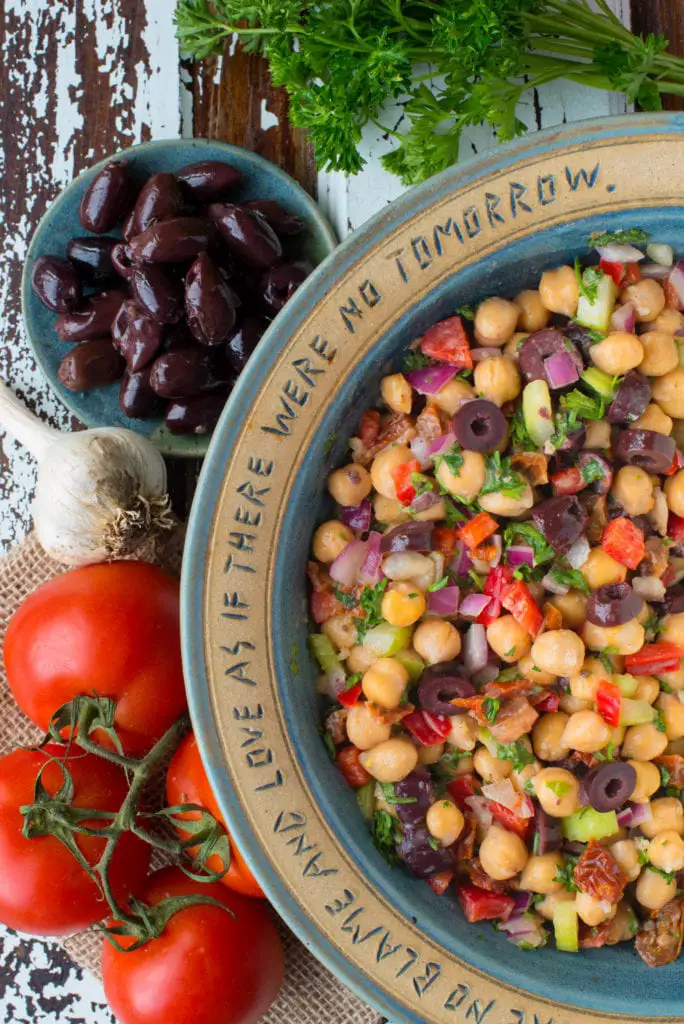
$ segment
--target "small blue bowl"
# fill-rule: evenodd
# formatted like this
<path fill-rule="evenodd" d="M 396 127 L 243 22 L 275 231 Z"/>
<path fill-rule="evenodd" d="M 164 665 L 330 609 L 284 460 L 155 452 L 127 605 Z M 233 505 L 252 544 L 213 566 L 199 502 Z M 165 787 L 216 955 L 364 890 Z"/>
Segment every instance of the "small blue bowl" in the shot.
<path fill-rule="evenodd" d="M 315 267 L 336 247 L 337 241 L 330 226 L 312 198 L 286 173 L 260 156 L 230 144 L 204 139 L 171 139 L 148 142 L 113 154 L 80 175 L 54 201 L 41 220 L 32 238 L 25 265 L 22 282 L 22 308 L 27 334 L 37 360 L 54 389 L 68 408 L 86 425 L 91 427 L 110 426 L 126 427 L 150 438 L 165 455 L 203 457 L 210 438 L 171 434 L 160 419 L 131 419 L 121 412 L 118 401 L 119 382 L 93 391 L 77 392 L 65 388 L 57 377 L 60 362 L 73 346 L 60 340 L 54 329 L 55 315 L 38 300 L 31 288 L 31 271 L 36 259 L 45 254 L 64 256 L 68 242 L 72 237 L 88 235 L 77 217 L 81 199 L 91 180 L 110 160 L 123 158 L 128 161 L 134 178 L 142 184 L 151 175 L 162 171 L 173 172 L 188 164 L 202 160 L 217 160 L 230 163 L 243 173 L 243 180 L 230 194 L 236 202 L 258 198 L 275 199 L 306 222 L 309 230 L 297 239 L 297 255 L 305 255 Z"/>

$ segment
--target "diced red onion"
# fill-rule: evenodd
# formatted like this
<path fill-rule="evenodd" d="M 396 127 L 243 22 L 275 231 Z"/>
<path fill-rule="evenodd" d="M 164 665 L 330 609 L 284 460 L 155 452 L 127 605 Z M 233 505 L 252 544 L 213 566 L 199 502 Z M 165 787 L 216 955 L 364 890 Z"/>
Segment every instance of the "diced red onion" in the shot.
<path fill-rule="evenodd" d="M 473 623 L 465 634 L 463 642 L 464 666 L 469 675 L 485 667 L 488 661 L 488 649 L 485 628 L 482 624 Z"/>
<path fill-rule="evenodd" d="M 409 371 L 404 375 L 414 389 L 419 393 L 425 395 L 434 395 L 459 372 L 456 367 L 440 364 Z"/>
<path fill-rule="evenodd" d="M 567 594 L 571 588 L 568 585 L 561 583 L 555 579 L 550 572 L 545 575 L 541 581 L 546 590 L 554 594 L 561 596 Z"/>
<path fill-rule="evenodd" d="M 506 779 L 488 784 L 482 787 L 482 793 L 486 798 L 502 805 L 524 819 L 534 817 L 534 806 L 530 798 L 526 795 L 516 791 L 510 779 Z"/>
<path fill-rule="evenodd" d="M 412 505 L 413 509 L 417 512 L 423 512 L 430 508 L 442 500 L 440 494 L 434 491 L 426 491 L 414 498 Z"/>
<path fill-rule="evenodd" d="M 346 678 L 344 670 L 341 666 L 335 669 L 318 677 L 316 687 L 319 692 L 329 697 L 331 701 L 336 701 L 340 693 L 345 689 L 346 683 Z"/>
<path fill-rule="evenodd" d="M 417 436 L 409 441 L 409 446 L 412 453 L 420 465 L 421 470 L 427 469 L 431 464 L 431 460 L 428 452 L 429 442 L 425 437 Z"/>
<path fill-rule="evenodd" d="M 470 618 L 477 618 L 488 605 L 491 601 L 491 597 L 487 595 L 476 593 L 478 594 L 470 594 L 464 598 L 459 607 L 459 611 L 462 616 Z"/>
<path fill-rule="evenodd" d="M 366 545 L 366 554 L 365 559 L 358 573 L 358 580 L 362 583 L 375 585 L 382 578 L 381 561 L 382 563 L 381 544 L 382 535 L 376 531 L 372 531 L 369 535 Z"/>
<path fill-rule="evenodd" d="M 684 311 L 684 262 L 680 261 L 671 271 L 667 279 L 670 286 L 676 297 L 678 311 Z"/>
<path fill-rule="evenodd" d="M 519 912 L 522 913 L 526 912 L 529 908 L 532 900 L 532 892 L 521 890 L 512 894 L 515 902 L 515 909 L 513 913 L 515 914 Z"/>
<path fill-rule="evenodd" d="M 333 580 L 345 586 L 350 587 L 356 583 L 360 572 L 365 563 L 367 556 L 367 543 L 359 540 L 352 540 L 335 559 L 330 567 L 330 575 Z"/>
<path fill-rule="evenodd" d="M 356 506 L 347 506 L 342 508 L 341 517 L 343 523 L 352 529 L 358 530 L 364 532 L 369 530 L 371 523 L 372 509 L 370 499 L 364 499 L 360 505 Z"/>
<path fill-rule="evenodd" d="M 432 458 L 438 455 L 448 452 L 456 442 L 455 434 L 450 431 L 445 434 L 429 442 L 427 447 L 428 455 Z"/>
<path fill-rule="evenodd" d="M 472 561 L 467 547 L 463 541 L 459 540 L 456 547 L 454 555 L 449 564 L 449 568 L 458 576 L 463 577 L 467 576 L 468 572 L 472 567 Z"/>
<path fill-rule="evenodd" d="M 525 564 L 532 566 L 534 565 L 534 552 L 531 547 L 524 545 L 512 545 L 507 548 L 506 552 L 507 564 L 515 568 Z"/>
<path fill-rule="evenodd" d="M 483 796 L 473 795 L 475 796 L 466 797 L 464 802 L 474 815 L 477 820 L 478 824 L 486 830 L 492 825 L 493 816 L 488 806 L 488 802 Z"/>
<path fill-rule="evenodd" d="M 560 389 L 576 382 L 579 378 L 579 373 L 576 365 L 569 352 L 562 350 L 547 357 L 543 362 L 546 378 L 551 389 Z"/>
<path fill-rule="evenodd" d="M 491 663 L 486 665 L 485 667 L 472 675 L 472 682 L 478 687 L 482 686 L 490 682 L 494 681 L 499 674 L 499 665 Z M 494 744 L 494 750 L 490 750 L 490 753 L 496 754 L 496 744 Z"/>
<path fill-rule="evenodd" d="M 489 569 L 496 568 L 500 563 L 502 555 L 502 550 L 503 548 L 501 535 L 497 533 L 490 537 L 487 543 L 489 544 L 493 544 L 496 549 L 496 553 L 493 559 L 490 559 L 488 565 Z"/>
<path fill-rule="evenodd" d="M 646 247 L 647 256 L 657 264 L 662 265 L 667 267 L 671 267 L 674 261 L 674 252 L 672 246 L 664 243 L 649 243 Z"/>
<path fill-rule="evenodd" d="M 617 816 L 618 824 L 622 827 L 633 828 L 641 825 L 652 818 L 652 811 L 649 803 L 637 803 L 629 805 L 618 812 Z"/>
<path fill-rule="evenodd" d="M 639 262 L 645 258 L 645 254 L 631 244 L 609 243 L 608 245 L 596 248 L 600 257 L 607 262 L 615 263 L 616 262 L 620 263 Z"/>
<path fill-rule="evenodd" d="M 636 318 L 635 307 L 629 302 L 615 308 L 611 318 L 610 325 L 616 331 L 630 333 L 634 333 L 636 322 Z"/>
<path fill-rule="evenodd" d="M 642 277 L 645 278 L 661 280 L 667 278 L 671 268 L 671 264 L 667 265 L 663 265 L 656 262 L 651 263 L 645 263 L 640 268 Z"/>
<path fill-rule="evenodd" d="M 477 347 L 471 349 L 471 354 L 474 361 L 478 362 L 493 356 L 501 356 L 501 349 L 493 347 Z"/>
<path fill-rule="evenodd" d="M 578 569 L 585 564 L 589 556 L 591 549 L 587 537 L 583 535 L 571 546 L 566 555 L 566 559 L 573 569 Z"/>
<path fill-rule="evenodd" d="M 436 591 L 428 592 L 427 597 L 427 610 L 434 614 L 442 616 L 451 616 L 456 614 L 458 610 L 460 591 L 457 585 L 448 586 Z"/>
<path fill-rule="evenodd" d="M 521 939 L 529 935 L 536 933 L 538 927 L 535 920 L 524 916 L 524 914 L 515 914 L 515 911 L 507 921 L 502 921 L 499 925 L 499 930 L 505 932 L 509 936 Z"/>

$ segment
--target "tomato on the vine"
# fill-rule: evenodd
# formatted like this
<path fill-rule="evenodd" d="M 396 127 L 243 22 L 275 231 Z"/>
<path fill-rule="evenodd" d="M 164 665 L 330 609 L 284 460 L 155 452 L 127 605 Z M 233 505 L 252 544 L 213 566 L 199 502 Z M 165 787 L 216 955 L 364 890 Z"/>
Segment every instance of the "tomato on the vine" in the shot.
<path fill-rule="evenodd" d="M 36 779 L 42 768 L 41 782 L 51 797 L 61 789 L 65 777 L 56 759 L 64 759 L 64 748 L 50 744 L 42 750 L 18 749 L 0 758 L 0 922 L 14 929 L 36 935 L 64 935 L 76 932 L 101 919 L 108 913 L 108 907 L 95 881 L 62 842 L 53 835 L 39 835 L 29 839 L 21 833 L 24 821 L 20 808 L 33 804 Z M 76 751 L 64 760 L 74 786 L 72 807 L 117 812 L 127 793 L 128 787 L 123 770 L 98 756 Z M 130 832 L 124 832 L 120 838 L 110 866 L 109 876 L 116 899 L 123 900 L 140 889 L 149 867 L 149 846 Z M 103 850 L 106 839 L 79 834 L 75 841 L 87 862 L 95 865 Z M 82 823 L 94 828 L 109 824 L 109 819 L 86 819 Z"/>
<path fill-rule="evenodd" d="M 209 781 L 201 761 L 195 736 L 191 732 L 185 738 L 174 755 L 168 770 L 166 782 L 167 803 L 172 806 L 188 803 L 198 804 L 207 810 L 225 827 L 217 802 L 210 787 Z M 221 880 L 228 888 L 248 896 L 265 898 L 264 894 L 253 876 L 239 850 L 231 838 L 231 862 L 228 870 Z M 207 867 L 218 873 L 223 870 L 224 866 L 219 855 L 214 855 L 207 861 Z M 191 820 L 199 818 L 199 812 L 188 812 L 178 816 L 177 820 Z M 187 832 L 177 829 L 181 838 L 187 837 Z M 196 848 L 191 848 L 190 855 L 194 854 Z"/>
<path fill-rule="evenodd" d="M 192 894 L 213 898 L 231 910 L 232 914 L 215 905 L 197 904 L 178 911 L 168 921 L 161 935 L 135 950 L 119 951 L 105 937 L 102 958 L 103 981 L 107 998 L 119 1024 L 213 1024 L 256 1024 L 275 999 L 283 979 L 284 959 L 281 941 L 266 904 L 245 898 L 217 883 L 202 883 L 191 880 L 177 868 L 169 867 L 156 872 L 149 877 L 140 898 L 152 908 L 167 898 Z M 119 937 L 118 942 L 124 947 L 131 945 L 133 940 Z"/>
<path fill-rule="evenodd" d="M 87 693 L 117 699 L 115 725 L 126 753 L 139 754 L 146 752 L 186 710 L 180 646 L 178 581 L 157 567 L 143 562 L 121 561 L 77 568 L 42 584 L 24 600 L 9 622 L 4 643 L 4 659 L 10 687 L 20 708 L 40 727 L 46 730 L 53 712 L 79 694 Z"/>

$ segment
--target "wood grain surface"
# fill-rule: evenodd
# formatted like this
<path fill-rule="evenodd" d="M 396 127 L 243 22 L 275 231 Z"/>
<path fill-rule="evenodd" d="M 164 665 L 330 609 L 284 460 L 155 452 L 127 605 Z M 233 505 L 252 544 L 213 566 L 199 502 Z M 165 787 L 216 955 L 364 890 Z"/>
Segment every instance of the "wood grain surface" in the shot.
<path fill-rule="evenodd" d="M 632 29 L 645 35 L 651 33 L 662 34 L 670 43 L 670 51 L 679 56 L 684 56 L 684 0 L 632 0 Z M 666 109 L 684 109 L 684 97 L 665 97 L 663 104 Z"/>

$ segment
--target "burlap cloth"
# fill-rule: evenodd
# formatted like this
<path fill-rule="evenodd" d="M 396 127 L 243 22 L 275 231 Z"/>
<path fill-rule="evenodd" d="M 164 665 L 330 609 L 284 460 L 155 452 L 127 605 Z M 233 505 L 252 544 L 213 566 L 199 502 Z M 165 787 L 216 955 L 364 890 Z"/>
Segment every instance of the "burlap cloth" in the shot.
<path fill-rule="evenodd" d="M 280 928 L 286 955 L 286 975 L 279 997 L 263 1020 L 269 1024 L 378 1024 L 382 1019 L 346 989 L 318 962 L 283 924 Z M 64 567 L 50 559 L 39 545 L 34 536 L 30 535 L 5 558 L 0 558 L 0 647 L 3 642 L 8 620 L 17 606 L 39 584 L 64 571 Z M 9 692 L 3 665 L 0 669 L 0 755 L 19 745 L 31 743 L 40 738 L 40 733 L 17 708 Z M 63 945 L 75 962 L 99 976 L 100 939 L 92 932 L 85 932 L 62 941 Z M 144 556 L 178 574 L 182 553 L 183 531 L 177 530 L 164 545 L 148 549 Z"/>

